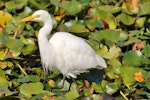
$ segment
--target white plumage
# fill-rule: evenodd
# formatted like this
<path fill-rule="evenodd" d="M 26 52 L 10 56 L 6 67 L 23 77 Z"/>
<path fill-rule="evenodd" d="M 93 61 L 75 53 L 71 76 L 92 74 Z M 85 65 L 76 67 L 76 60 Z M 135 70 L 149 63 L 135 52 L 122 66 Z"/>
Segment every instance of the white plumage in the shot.
<path fill-rule="evenodd" d="M 66 76 L 69 77 L 76 78 L 76 75 L 86 71 L 88 69 L 93 68 L 97 68 L 102 69 L 107 67 L 105 60 L 96 54 L 94 50 L 85 42 L 85 40 L 79 37 L 78 37 L 66 32 L 56 32 L 48 41 L 47 35 L 50 34 L 50 33 L 52 29 L 52 19 L 48 12 L 43 10 L 38 10 L 31 16 L 24 19 L 20 20 L 20 22 L 31 21 L 40 21 L 44 23 L 44 26 L 39 30 L 38 41 L 40 52 L 43 67 L 46 72 L 54 67 L 58 69 L 64 76 L 65 78 Z"/>

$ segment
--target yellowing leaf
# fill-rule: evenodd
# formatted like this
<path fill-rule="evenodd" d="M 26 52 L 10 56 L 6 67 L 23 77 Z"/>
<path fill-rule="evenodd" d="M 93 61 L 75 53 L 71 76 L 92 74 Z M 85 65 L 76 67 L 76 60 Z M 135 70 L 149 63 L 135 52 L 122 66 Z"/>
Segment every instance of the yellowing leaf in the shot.
<path fill-rule="evenodd" d="M 4 28 L 12 18 L 12 14 L 11 16 L 9 13 L 2 11 L 0 11 L 0 24 L 1 28 Z"/>
<path fill-rule="evenodd" d="M 142 72 L 138 71 L 140 72 L 135 72 L 134 75 L 134 79 L 139 82 L 143 82 L 144 80 L 144 76 L 143 78 Z"/>
<path fill-rule="evenodd" d="M 0 60 L 0 67 L 1 69 L 5 69 L 7 66 L 6 62 L 1 62 Z"/>
<path fill-rule="evenodd" d="M 140 10 L 139 9 L 140 0 L 126 0 L 123 4 L 122 8 L 126 10 L 127 12 L 132 13 L 136 13 Z"/>
<path fill-rule="evenodd" d="M 61 17 L 59 16 L 55 16 L 55 19 L 58 21 L 62 20 L 61 19 Z"/>
<path fill-rule="evenodd" d="M 114 17 L 112 16 L 108 16 L 110 17 L 105 18 L 104 21 L 107 22 L 108 26 L 109 24 L 109 29 L 115 29 L 117 26 L 117 22 L 116 22 Z"/>
<path fill-rule="evenodd" d="M 55 83 L 54 81 L 50 79 L 48 82 L 48 84 L 52 87 L 54 87 Z"/>

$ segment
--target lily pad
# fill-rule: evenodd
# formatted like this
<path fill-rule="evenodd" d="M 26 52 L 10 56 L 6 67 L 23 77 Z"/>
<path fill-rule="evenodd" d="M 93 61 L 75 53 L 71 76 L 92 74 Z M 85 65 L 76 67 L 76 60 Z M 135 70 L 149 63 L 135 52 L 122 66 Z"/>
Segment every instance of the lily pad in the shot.
<path fill-rule="evenodd" d="M 5 40 L 4 45 L 14 51 L 21 51 L 22 47 L 23 47 L 23 43 L 18 39 L 10 39 L 6 41 Z"/>
<path fill-rule="evenodd" d="M 78 89 L 74 89 L 72 90 L 67 93 L 66 93 L 65 97 L 69 99 L 73 99 L 71 100 L 78 98 L 80 96 L 77 90 Z"/>
<path fill-rule="evenodd" d="M 116 6 L 108 5 L 104 5 L 106 6 L 100 6 L 99 9 L 102 10 L 107 11 L 105 12 L 116 13 L 118 12 L 122 9 L 120 7 Z"/>
<path fill-rule="evenodd" d="M 134 78 L 134 73 L 139 72 L 139 71 L 143 73 L 145 72 L 141 69 L 136 67 L 132 67 L 122 66 L 123 67 L 119 67 L 121 68 L 120 71 L 121 71 L 120 74 L 124 84 L 129 88 L 129 86 L 133 85 L 136 81 Z"/>
<path fill-rule="evenodd" d="M 76 14 L 80 12 L 81 11 L 81 7 L 82 7 L 80 3 L 78 1 L 74 0 L 70 1 L 64 1 L 62 2 L 62 6 L 68 13 L 69 14 L 75 15 Z"/>
<path fill-rule="evenodd" d="M 111 94 L 115 93 L 119 88 L 117 84 L 115 82 L 113 83 L 108 83 L 106 86 L 106 93 Z"/>
<path fill-rule="evenodd" d="M 29 44 L 25 46 L 24 46 L 21 51 L 23 51 L 21 52 L 25 55 L 27 55 L 37 50 L 39 48 L 35 45 Z"/>
<path fill-rule="evenodd" d="M 6 86 L 7 87 L 8 86 L 8 82 L 6 78 L 5 73 L 1 68 L 0 71 L 0 86 Z"/>
<path fill-rule="evenodd" d="M 64 31 L 77 33 L 89 32 L 88 28 L 87 30 L 86 28 L 82 22 L 78 22 L 74 20 L 70 20 L 72 21 L 66 22 L 62 27 L 66 30 Z"/>
<path fill-rule="evenodd" d="M 150 45 L 146 45 L 144 49 L 142 51 L 146 57 L 150 57 Z"/>
<path fill-rule="evenodd" d="M 148 0 L 146 0 L 144 1 L 140 4 L 140 9 L 138 14 L 139 16 L 146 15 L 150 14 L 150 5 L 149 7 L 150 3 Z"/>
<path fill-rule="evenodd" d="M 5 27 L 12 18 L 12 15 L 6 12 L 2 11 L 0 11 L 0 25 L 3 29 Z"/>
<path fill-rule="evenodd" d="M 142 53 L 138 50 L 135 51 L 133 50 L 126 52 L 123 57 L 123 63 L 124 65 L 133 66 L 138 66 L 142 65 L 142 63 L 144 59 L 144 57 Z"/>
<path fill-rule="evenodd" d="M 116 58 L 120 55 L 121 51 L 122 50 L 118 47 L 111 47 L 108 52 L 105 52 L 101 50 L 96 52 L 98 53 L 98 54 L 105 58 L 110 59 Z"/>
<path fill-rule="evenodd" d="M 38 94 L 42 92 L 43 90 L 43 84 L 39 82 L 35 83 L 25 83 L 20 86 L 20 92 L 26 96 L 30 96 L 29 97 L 33 95 L 34 94 Z"/>
<path fill-rule="evenodd" d="M 149 89 L 150 89 L 150 82 L 146 82 L 145 86 Z"/>
<path fill-rule="evenodd" d="M 130 16 L 125 13 L 123 13 L 119 15 L 118 14 L 117 18 L 119 21 L 126 25 L 132 25 L 134 23 L 135 19 L 135 18 Z"/>
<path fill-rule="evenodd" d="M 124 32 L 118 31 L 120 30 L 107 29 L 108 30 L 104 30 L 94 33 L 92 33 L 93 38 L 99 41 L 100 40 L 104 39 L 114 42 L 123 41 L 127 39 L 128 35 Z"/>
<path fill-rule="evenodd" d="M 135 26 L 138 27 L 143 27 L 146 20 L 146 17 L 141 17 L 137 18 L 137 19 L 135 23 Z"/>

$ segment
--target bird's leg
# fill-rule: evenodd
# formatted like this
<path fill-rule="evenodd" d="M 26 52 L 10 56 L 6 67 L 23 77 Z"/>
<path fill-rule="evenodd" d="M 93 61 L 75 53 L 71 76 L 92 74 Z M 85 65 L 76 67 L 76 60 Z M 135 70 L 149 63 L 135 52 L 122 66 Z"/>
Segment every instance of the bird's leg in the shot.
<path fill-rule="evenodd" d="M 75 83 L 77 91 L 80 92 L 80 88 L 78 87 L 77 82 L 73 77 L 72 80 L 74 83 Z"/>
<path fill-rule="evenodd" d="M 60 89 L 63 88 L 65 83 L 66 75 L 63 75 L 63 81 L 61 85 L 57 87 Z"/>
<path fill-rule="evenodd" d="M 48 78 L 48 72 L 45 72 L 44 75 L 44 79 L 43 83 L 47 83 L 46 82 Z"/>
<path fill-rule="evenodd" d="M 66 75 L 63 75 L 63 81 L 61 85 L 57 87 L 53 87 L 50 89 L 62 89 L 63 88 L 65 83 Z"/>
<path fill-rule="evenodd" d="M 43 83 L 46 83 L 48 78 L 48 74 L 52 72 L 51 71 L 49 72 L 48 70 L 44 69 L 44 79 Z"/>

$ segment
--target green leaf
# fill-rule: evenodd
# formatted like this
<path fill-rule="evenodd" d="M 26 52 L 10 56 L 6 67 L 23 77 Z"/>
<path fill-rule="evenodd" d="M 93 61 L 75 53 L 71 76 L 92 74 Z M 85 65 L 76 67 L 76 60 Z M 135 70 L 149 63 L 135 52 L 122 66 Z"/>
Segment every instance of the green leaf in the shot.
<path fill-rule="evenodd" d="M 10 39 L 6 41 L 4 42 L 6 43 L 4 43 L 6 47 L 7 47 L 14 51 L 21 51 L 21 50 L 23 46 L 23 44 L 20 40 L 16 39 Z"/>
<path fill-rule="evenodd" d="M 100 18 L 104 19 L 102 18 L 106 18 L 112 16 L 111 14 L 105 11 L 97 9 L 98 8 L 93 8 L 92 10 L 91 8 L 91 13 L 89 14 L 93 17 Z"/>
<path fill-rule="evenodd" d="M 121 73 L 120 71 L 121 74 L 120 75 L 123 81 L 123 84 L 127 86 L 129 89 L 129 86 L 133 85 L 136 81 L 134 78 L 134 73 L 137 72 L 141 71 L 143 73 L 145 72 L 141 69 L 136 67 L 127 67 L 123 66 L 119 68 L 122 68 L 120 69 Z"/>
<path fill-rule="evenodd" d="M 118 22 L 116 21 L 114 16 L 110 16 L 104 19 L 104 20 L 108 25 L 109 29 L 116 29 Z"/>
<path fill-rule="evenodd" d="M 128 73 L 122 71 L 121 77 L 123 81 L 123 84 L 127 86 L 129 88 L 130 85 L 133 85 L 136 81 L 134 79 L 133 74 L 128 72 Z M 128 71 L 127 69 L 126 71 Z M 130 68 L 129 67 L 129 69 L 130 69 Z"/>
<path fill-rule="evenodd" d="M 104 39 L 114 42 L 123 41 L 127 39 L 128 35 L 124 32 L 118 31 L 119 30 L 106 29 L 107 30 L 103 30 L 95 33 L 92 33 L 93 38 L 99 41 L 100 40 Z"/>
<path fill-rule="evenodd" d="M 95 41 L 92 39 L 87 40 L 86 42 L 92 47 L 95 51 L 98 50 L 99 53 L 99 50 L 101 50 L 102 53 L 105 52 L 105 50 L 104 51 L 102 50 L 101 49 L 103 49 L 103 47 L 100 49 L 100 47 L 99 47 L 100 44 L 99 44 L 99 42 Z M 107 50 L 106 50 L 107 53 Z"/>
<path fill-rule="evenodd" d="M 2 98 L 4 94 L 6 96 L 4 97 L 12 95 L 17 93 L 17 91 L 13 92 L 10 91 L 7 86 L 0 86 L 0 91 L 1 99 L 4 99 Z M 8 99 L 7 97 L 6 100 Z"/>
<path fill-rule="evenodd" d="M 65 31 L 78 33 L 89 32 L 88 28 L 87 30 L 84 24 L 82 23 L 84 22 L 79 22 L 75 20 L 71 20 L 71 21 L 65 23 L 64 26 L 62 26 L 65 30 Z"/>
<path fill-rule="evenodd" d="M 106 75 L 111 79 L 116 79 L 116 76 L 114 75 L 120 75 L 121 71 L 120 73 L 120 67 L 115 67 L 117 68 L 109 68 L 105 69 Z"/>
<path fill-rule="evenodd" d="M 130 38 L 129 39 L 129 40 L 125 42 L 124 43 L 125 47 L 126 46 L 133 43 L 142 41 L 136 37 L 132 37 Z"/>
<path fill-rule="evenodd" d="M 102 10 L 107 11 L 105 12 L 115 13 L 119 12 L 121 9 L 121 7 L 109 5 L 103 5 L 105 6 L 100 6 L 99 9 Z"/>
<path fill-rule="evenodd" d="M 80 12 L 81 11 L 81 7 L 82 7 L 80 3 L 76 0 L 71 0 L 73 1 L 64 1 L 62 2 L 62 6 L 68 13 L 69 14 L 75 15 L 76 14 Z"/>
<path fill-rule="evenodd" d="M 91 85 L 97 93 L 103 93 L 104 92 L 104 88 L 105 88 L 108 82 L 106 80 L 102 80 L 101 83 L 102 84 L 97 84 L 94 82 L 92 82 L 92 85 Z"/>
<path fill-rule="evenodd" d="M 142 51 L 146 57 L 150 57 L 150 45 L 146 45 Z"/>
<path fill-rule="evenodd" d="M 88 0 L 79 0 L 80 4 L 82 4 L 82 6 L 90 5 L 88 4 L 92 1 Z"/>
<path fill-rule="evenodd" d="M 108 63 L 114 68 L 117 67 L 121 66 L 121 62 L 117 59 L 113 58 L 114 59 L 110 59 Z"/>
<path fill-rule="evenodd" d="M 10 10 L 12 10 L 16 8 L 16 5 L 14 1 L 10 1 L 6 3 L 6 8 Z"/>
<path fill-rule="evenodd" d="M 103 93 L 103 89 L 100 84 L 96 84 L 95 82 L 92 82 L 92 86 L 97 93 Z"/>
<path fill-rule="evenodd" d="M 132 25 L 134 22 L 135 20 L 136 19 L 130 16 L 125 13 L 123 13 L 119 15 L 118 14 L 117 19 L 123 23 L 123 24 L 128 25 Z"/>
<path fill-rule="evenodd" d="M 75 89 L 72 90 L 66 93 L 65 97 L 69 99 L 72 99 L 73 100 L 79 97 L 80 96 L 77 90 Z"/>
<path fill-rule="evenodd" d="M 21 83 L 30 82 L 38 82 L 39 78 L 38 76 L 34 75 L 29 75 L 21 77 L 18 79 L 16 80 Z"/>
<path fill-rule="evenodd" d="M 97 51 L 97 53 L 101 55 L 103 57 L 109 59 L 117 58 L 120 54 L 121 50 L 119 47 L 111 47 L 108 52 L 100 54 L 101 53 Z"/>
<path fill-rule="evenodd" d="M 60 6 L 59 2 L 57 1 L 59 0 L 50 0 L 51 3 L 56 6 Z"/>
<path fill-rule="evenodd" d="M 145 86 L 149 89 L 150 89 L 150 82 L 146 82 Z"/>
<path fill-rule="evenodd" d="M 138 15 L 140 16 L 150 14 L 150 5 L 149 7 L 150 3 L 148 0 L 144 0 L 140 5 L 140 7 L 139 5 L 140 9 Z"/>
<path fill-rule="evenodd" d="M 35 83 L 25 83 L 20 86 L 20 91 L 23 95 L 31 97 L 30 96 L 33 94 L 38 94 L 42 92 L 43 90 L 43 84 L 39 82 Z"/>
<path fill-rule="evenodd" d="M 146 95 L 150 96 L 150 93 L 146 92 L 142 90 L 136 90 L 136 94 L 142 95 Z"/>
<path fill-rule="evenodd" d="M 34 51 L 38 49 L 39 48 L 35 45 L 29 44 L 25 46 L 24 46 L 21 51 L 24 55 L 27 55 L 34 52 Z"/>
<path fill-rule="evenodd" d="M 142 65 L 143 60 L 144 62 L 144 57 L 142 53 L 140 51 L 136 50 L 137 51 L 133 50 L 129 50 L 131 51 L 126 52 L 123 57 L 123 63 L 124 65 L 133 66 L 138 66 Z"/>
<path fill-rule="evenodd" d="M 102 23 L 103 25 L 102 21 L 98 20 L 95 18 L 96 19 L 92 18 L 94 19 L 86 19 L 85 22 L 86 26 L 91 30 L 94 30 L 96 28 L 94 27 L 101 29 L 102 27 Z"/>
<path fill-rule="evenodd" d="M 113 83 L 108 83 L 106 86 L 106 93 L 111 94 L 115 93 L 118 89 L 119 88 L 115 82 Z"/>
<path fill-rule="evenodd" d="M 5 73 L 1 68 L 0 71 L 0 86 L 6 86 L 7 87 L 8 86 L 8 82 L 6 78 Z"/>
<path fill-rule="evenodd" d="M 146 19 L 146 17 L 141 17 L 137 18 L 137 19 L 135 23 L 135 26 L 138 27 L 143 27 L 145 23 Z"/>

